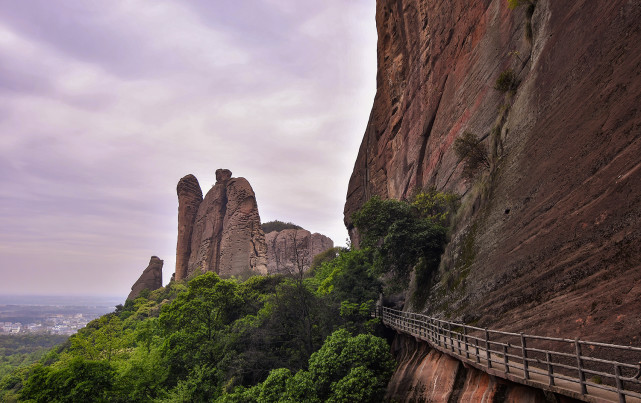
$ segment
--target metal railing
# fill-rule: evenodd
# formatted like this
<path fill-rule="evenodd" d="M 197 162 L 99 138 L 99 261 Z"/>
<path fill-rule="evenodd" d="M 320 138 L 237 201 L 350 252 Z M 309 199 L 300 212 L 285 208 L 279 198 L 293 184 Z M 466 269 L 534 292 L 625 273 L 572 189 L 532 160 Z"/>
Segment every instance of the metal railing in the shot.
<path fill-rule="evenodd" d="M 588 401 L 601 401 L 606 400 L 622 402 L 641 401 L 641 347 L 625 346 L 571 339 L 538 336 L 492 330 L 439 319 L 420 314 L 400 311 L 378 306 L 375 314 L 387 326 L 427 342 L 435 348 L 462 361 L 493 375 Z"/>

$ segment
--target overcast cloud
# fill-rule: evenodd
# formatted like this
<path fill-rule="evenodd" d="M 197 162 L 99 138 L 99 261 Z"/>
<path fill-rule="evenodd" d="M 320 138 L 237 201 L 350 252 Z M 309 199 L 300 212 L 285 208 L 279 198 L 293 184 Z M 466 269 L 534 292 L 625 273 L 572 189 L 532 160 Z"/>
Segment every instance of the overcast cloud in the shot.
<path fill-rule="evenodd" d="M 331 237 L 337 245 L 344 244 L 347 234 L 342 223 L 342 210 L 350 175 L 374 97 L 376 72 L 374 2 L 369 0 L 246 0 L 132 1 L 0 0 L 0 259 L 0 294 L 95 294 L 125 296 L 153 254 L 165 260 L 164 281 L 174 272 L 177 218 L 176 184 L 181 177 L 192 172 L 206 192 L 215 181 L 215 169 L 226 168 L 250 181 L 256 193 L 262 221 L 286 220 Z"/>

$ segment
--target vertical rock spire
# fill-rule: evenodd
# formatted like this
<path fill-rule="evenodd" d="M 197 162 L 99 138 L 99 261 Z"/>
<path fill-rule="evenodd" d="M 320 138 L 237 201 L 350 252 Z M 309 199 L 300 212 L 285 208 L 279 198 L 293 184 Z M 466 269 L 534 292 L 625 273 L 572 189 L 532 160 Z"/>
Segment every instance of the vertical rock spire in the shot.
<path fill-rule="evenodd" d="M 194 273 L 211 271 L 226 277 L 267 273 L 266 250 L 265 238 L 261 226 L 255 195 L 248 181 L 243 178 L 232 178 L 232 172 L 226 169 L 217 169 L 216 174 L 216 183 L 203 198 L 196 178 L 191 175 L 182 178 L 178 185 L 179 209 L 179 227 L 175 280 L 182 280 Z"/>
<path fill-rule="evenodd" d="M 189 174 L 182 178 L 177 185 L 177 192 L 179 205 L 178 208 L 178 235 L 176 255 L 176 270 L 175 280 L 183 280 L 187 275 L 188 264 L 191 253 L 191 247 L 192 233 L 196 216 L 203 197 L 198 181 L 194 175 Z"/>

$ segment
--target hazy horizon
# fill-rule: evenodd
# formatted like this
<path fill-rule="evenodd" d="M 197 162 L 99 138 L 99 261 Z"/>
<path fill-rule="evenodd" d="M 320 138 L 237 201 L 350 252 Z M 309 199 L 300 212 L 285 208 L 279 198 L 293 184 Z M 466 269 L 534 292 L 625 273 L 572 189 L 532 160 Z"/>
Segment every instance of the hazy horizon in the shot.
<path fill-rule="evenodd" d="M 161 1 L 150 3 L 28 0 L 6 2 L 0 12 L 0 95 L 2 126 L 0 130 L 0 271 L 0 294 L 71 295 L 125 295 L 155 254 L 164 260 L 163 281 L 166 285 L 174 271 L 177 224 L 176 184 L 183 175 L 195 174 L 205 192 L 214 184 L 216 168 L 229 168 L 235 177 L 246 177 L 254 188 L 262 221 L 286 220 L 331 237 L 336 245 L 344 245 L 347 234 L 341 219 L 347 186 L 374 97 L 376 76 L 375 4 L 365 0 L 313 2 L 292 0 L 204 1 Z"/>

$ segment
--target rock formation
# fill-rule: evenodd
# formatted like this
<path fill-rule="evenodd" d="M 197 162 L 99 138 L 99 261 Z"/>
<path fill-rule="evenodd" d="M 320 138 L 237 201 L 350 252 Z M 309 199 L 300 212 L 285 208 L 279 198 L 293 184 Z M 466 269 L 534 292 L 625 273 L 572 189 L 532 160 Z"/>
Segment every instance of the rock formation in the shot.
<path fill-rule="evenodd" d="M 188 264 L 191 252 L 191 239 L 194 224 L 199 207 L 203 199 L 202 191 L 195 176 L 189 174 L 181 179 L 177 185 L 178 203 L 179 201 L 178 212 L 178 236 L 177 245 L 176 268 L 175 275 L 180 279 L 186 278 L 188 270 Z"/>
<path fill-rule="evenodd" d="M 127 298 L 127 300 L 133 300 L 137 298 L 144 289 L 148 289 L 149 291 L 153 291 L 162 287 L 162 273 L 163 261 L 156 256 L 152 256 L 148 266 L 143 272 L 137 281 L 132 285 L 130 293 Z"/>
<path fill-rule="evenodd" d="M 318 233 L 312 233 L 303 229 L 286 229 L 281 231 L 273 231 L 265 235 L 267 246 L 267 270 L 269 274 L 281 273 L 286 274 L 297 273 L 308 270 L 315 255 L 333 247 L 333 242 L 330 238 Z"/>
<path fill-rule="evenodd" d="M 520 402 L 543 403 L 551 401 L 568 403 L 580 401 L 564 396 L 549 392 L 545 394 L 539 389 L 518 384 L 488 374 L 471 367 L 466 367 L 459 361 L 431 348 L 425 343 L 405 335 L 396 336 L 391 349 L 398 362 L 398 367 L 388 386 L 386 400 L 394 401 L 439 402 Z"/>
<path fill-rule="evenodd" d="M 640 344 L 641 280 L 641 130 L 641 2 L 624 0 L 566 2 L 542 0 L 510 10 L 506 0 L 377 0 L 378 53 L 377 94 L 350 181 L 345 208 L 345 221 L 355 244 L 359 241 L 349 218 L 371 195 L 399 199 L 409 196 L 414 189 L 431 186 L 465 195 L 458 223 L 433 284 L 440 289 L 439 297 L 428 301 L 426 312 L 500 329 L 621 343 Z M 451 144 L 466 131 L 474 133 L 489 146 L 494 169 L 473 181 L 462 180 L 462 167 Z M 514 74 L 514 92 L 494 89 L 498 76 L 511 70 Z M 462 261 L 463 244 L 469 253 Z"/>
<path fill-rule="evenodd" d="M 266 274 L 266 248 L 264 234 L 260 226 L 260 220 L 254 192 L 245 178 L 231 178 L 231 171 L 219 168 L 216 172 L 216 183 L 205 196 L 202 202 L 198 203 L 199 187 L 195 178 L 189 174 L 178 183 L 179 211 L 179 233 L 177 253 L 176 280 L 181 280 L 198 271 L 203 272 L 212 271 L 222 276 L 257 274 Z M 197 204 L 197 212 L 192 215 Z M 186 214 L 180 214 L 182 208 Z M 181 228 L 185 229 L 181 234 Z"/>

